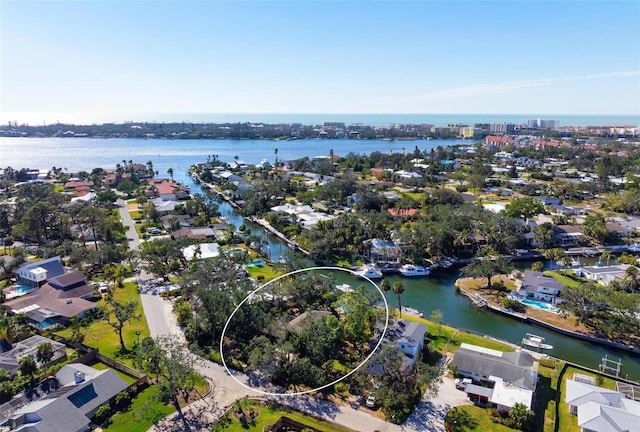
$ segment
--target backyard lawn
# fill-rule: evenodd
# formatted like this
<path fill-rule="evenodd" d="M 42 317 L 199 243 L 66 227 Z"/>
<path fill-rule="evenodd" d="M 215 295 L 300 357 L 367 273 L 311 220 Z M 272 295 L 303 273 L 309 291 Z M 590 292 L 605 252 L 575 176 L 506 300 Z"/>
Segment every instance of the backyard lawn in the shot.
<path fill-rule="evenodd" d="M 124 284 L 124 288 L 117 288 L 113 296 L 120 302 L 127 302 L 131 300 L 135 300 L 139 303 L 136 312 L 141 315 L 141 320 L 133 320 L 125 325 L 123 331 L 123 339 L 127 348 L 131 349 L 137 338 L 136 332 L 140 332 L 140 339 L 149 336 L 146 319 L 144 315 L 137 290 L 137 284 L 130 282 Z M 92 322 L 89 326 L 82 329 L 85 335 L 84 344 L 94 348 L 98 348 L 101 354 L 114 358 L 120 347 L 118 335 L 104 320 L 97 320 Z M 70 327 L 56 333 L 64 337 L 70 338 L 72 331 Z M 104 306 L 104 300 L 98 300 L 98 306 Z M 129 364 L 129 360 L 124 357 L 119 360 Z"/>
<path fill-rule="evenodd" d="M 507 432 L 516 430 L 503 425 L 493 422 L 490 416 L 490 410 L 473 405 L 463 405 L 456 408 L 466 412 L 477 422 L 477 426 L 474 428 L 465 428 L 465 430 L 470 431 L 495 432 Z"/>
<path fill-rule="evenodd" d="M 219 420 L 212 430 L 214 432 L 233 432 L 256 431 L 263 431 L 265 426 L 274 424 L 280 417 L 285 416 L 296 421 L 324 432 L 352 432 L 352 430 L 318 420 L 312 417 L 281 407 L 268 407 L 249 400 L 239 400 L 224 417 Z M 252 409 L 256 410 L 259 414 L 251 421 L 243 423 L 232 414 L 240 408 L 244 409 L 247 412 Z"/>

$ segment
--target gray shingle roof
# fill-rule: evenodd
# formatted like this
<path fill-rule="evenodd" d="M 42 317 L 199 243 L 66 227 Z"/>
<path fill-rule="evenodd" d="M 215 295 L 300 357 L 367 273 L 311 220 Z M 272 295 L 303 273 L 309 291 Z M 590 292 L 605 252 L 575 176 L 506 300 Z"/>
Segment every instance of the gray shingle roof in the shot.
<path fill-rule="evenodd" d="M 427 331 L 427 327 L 423 324 L 415 322 L 403 320 L 401 322 L 401 326 L 403 330 L 401 335 L 397 342 L 409 344 L 413 346 L 417 346 L 422 342 Z"/>
<path fill-rule="evenodd" d="M 513 383 L 514 385 L 535 391 L 536 378 L 537 373 L 534 369 L 534 360 L 532 356 L 524 351 L 519 351 L 510 353 L 506 352 L 499 356 L 484 352 L 468 349 L 463 346 L 456 353 L 452 362 L 460 371 L 487 377 L 494 376 L 502 378 L 504 381 Z"/>

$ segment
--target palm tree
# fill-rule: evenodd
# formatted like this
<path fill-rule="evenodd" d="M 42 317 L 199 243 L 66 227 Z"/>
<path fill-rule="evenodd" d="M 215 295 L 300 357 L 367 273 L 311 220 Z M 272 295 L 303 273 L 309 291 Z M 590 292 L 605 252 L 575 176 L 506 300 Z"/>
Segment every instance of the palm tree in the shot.
<path fill-rule="evenodd" d="M 277 168 L 278 160 L 278 149 L 276 148 L 274 149 L 275 157 L 275 165 Z"/>
<path fill-rule="evenodd" d="M 637 267 L 631 266 L 626 269 L 624 278 L 623 279 L 623 286 L 628 289 L 633 294 L 640 284 L 640 272 Z"/>
<path fill-rule="evenodd" d="M 388 280 L 387 279 L 383 279 L 380 284 L 380 288 L 385 294 L 389 292 L 391 290 L 391 286 Z"/>
<path fill-rule="evenodd" d="M 544 268 L 544 263 L 541 261 L 537 261 L 532 264 L 531 269 L 533 271 L 541 272 Z"/>
<path fill-rule="evenodd" d="M 396 281 L 393 285 L 393 292 L 397 295 L 398 299 L 399 318 L 400 317 L 401 318 L 402 307 L 401 306 L 401 295 L 404 291 L 404 283 L 401 281 Z"/>
<path fill-rule="evenodd" d="M 608 260 L 607 261 L 607 266 L 609 266 L 610 260 L 610 259 L 613 254 L 611 250 L 604 250 L 600 257 L 600 262 L 604 259 Z"/>
<path fill-rule="evenodd" d="M 167 172 L 169 175 L 172 181 L 173 181 L 173 176 L 174 172 L 172 168 L 168 168 Z"/>

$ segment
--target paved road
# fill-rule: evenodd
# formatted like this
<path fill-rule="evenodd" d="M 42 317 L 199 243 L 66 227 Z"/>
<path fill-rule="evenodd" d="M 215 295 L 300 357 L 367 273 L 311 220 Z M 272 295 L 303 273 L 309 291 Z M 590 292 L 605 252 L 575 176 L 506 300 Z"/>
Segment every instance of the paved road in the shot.
<path fill-rule="evenodd" d="M 417 408 L 403 425 L 395 425 L 379 419 L 369 414 L 368 410 L 316 399 L 310 396 L 280 397 L 272 397 L 281 403 L 295 409 L 339 424 L 358 431 L 403 432 L 444 432 L 444 414 L 455 405 L 469 404 L 464 393 L 456 389 L 452 379 L 444 378 L 438 394 L 435 398 L 423 397 Z M 148 431 L 151 432 L 209 432 L 214 423 L 234 401 L 245 396 L 262 397 L 261 393 L 249 389 L 238 383 L 235 379 L 252 388 L 274 391 L 257 382 L 256 378 L 237 372 L 231 377 L 222 366 L 202 359 L 196 368 L 198 372 L 213 385 L 211 392 L 205 397 L 183 409 L 183 414 L 188 427 L 177 412 L 161 420 Z M 141 294 L 141 301 L 152 337 L 170 334 L 182 335 L 172 311 L 172 302 L 150 294 Z M 119 211 L 124 224 L 127 228 L 127 239 L 132 250 L 140 248 L 140 242 L 132 219 L 123 200 L 118 200 Z M 153 279 L 153 275 L 146 274 L 143 270 L 140 275 L 141 280 Z"/>

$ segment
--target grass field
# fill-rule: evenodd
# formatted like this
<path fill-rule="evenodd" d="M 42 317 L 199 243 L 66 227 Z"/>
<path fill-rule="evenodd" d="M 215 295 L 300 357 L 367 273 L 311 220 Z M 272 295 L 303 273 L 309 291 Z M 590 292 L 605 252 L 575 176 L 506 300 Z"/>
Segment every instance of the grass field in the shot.
<path fill-rule="evenodd" d="M 489 410 L 472 405 L 464 405 L 457 408 L 466 412 L 477 422 L 477 426 L 474 428 L 466 428 L 464 429 L 470 431 L 495 432 L 507 432 L 515 430 L 501 424 L 495 423 L 491 419 Z"/>
<path fill-rule="evenodd" d="M 274 424 L 280 417 L 285 416 L 323 432 L 351 432 L 352 430 L 324 422 L 303 414 L 283 408 L 267 407 L 248 400 L 244 400 L 239 403 L 243 409 L 248 410 L 252 408 L 259 413 L 251 422 L 243 423 L 234 417 L 232 413 L 236 407 L 234 406 L 214 427 L 211 431 L 218 432 L 226 432 L 263 431 L 265 426 Z"/>
<path fill-rule="evenodd" d="M 94 348 L 98 348 L 101 353 L 110 357 L 115 357 L 120 348 L 118 335 L 111 326 L 102 320 L 97 320 L 92 322 L 89 326 L 83 329 L 85 335 L 84 344 Z M 137 291 L 137 285 L 131 282 L 125 284 L 123 288 L 116 289 L 114 296 L 117 301 L 122 302 L 127 302 L 131 300 L 135 300 L 139 303 L 136 312 L 141 315 L 141 320 L 134 320 L 124 325 L 123 338 L 127 348 L 131 348 L 137 339 L 136 332 L 140 332 L 140 339 L 149 336 L 149 331 Z M 70 337 L 72 332 L 71 327 L 55 333 L 65 337 Z M 102 307 L 105 303 L 104 300 L 99 300 L 98 305 Z M 125 358 L 119 359 L 124 363 L 131 363 Z"/>

